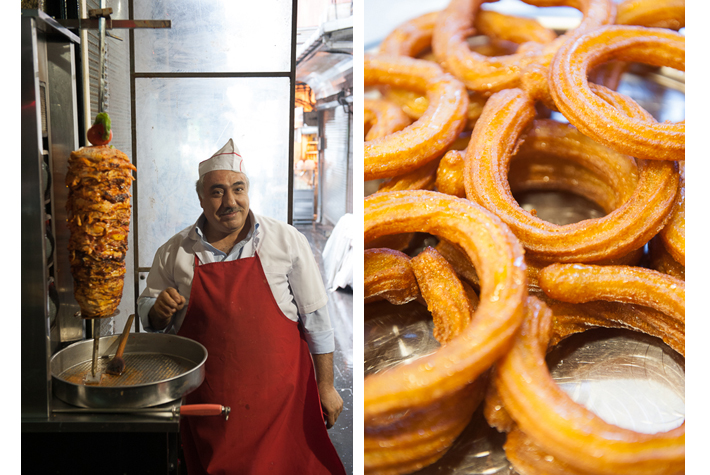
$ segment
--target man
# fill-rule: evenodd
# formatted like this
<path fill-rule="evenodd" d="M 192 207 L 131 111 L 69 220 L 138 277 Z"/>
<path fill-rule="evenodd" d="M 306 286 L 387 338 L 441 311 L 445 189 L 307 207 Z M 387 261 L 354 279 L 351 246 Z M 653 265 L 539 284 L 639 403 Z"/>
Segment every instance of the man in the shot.
<path fill-rule="evenodd" d="M 208 349 L 205 382 L 187 397 L 188 403 L 217 403 L 232 407 L 228 421 L 197 417 L 181 419 L 181 434 L 189 474 L 216 473 L 344 473 L 343 467 L 329 439 L 323 417 L 327 417 L 327 426 L 332 428 L 344 404 L 333 384 L 332 354 L 334 347 L 333 333 L 326 307 L 327 297 L 318 268 L 306 238 L 293 227 L 267 217 L 255 215 L 249 208 L 249 183 L 239 151 L 231 140 L 209 159 L 199 163 L 199 178 L 196 187 L 203 212 L 195 224 L 175 235 L 157 251 L 144 291 L 138 300 L 138 312 L 145 330 L 175 333 L 202 343 Z"/>

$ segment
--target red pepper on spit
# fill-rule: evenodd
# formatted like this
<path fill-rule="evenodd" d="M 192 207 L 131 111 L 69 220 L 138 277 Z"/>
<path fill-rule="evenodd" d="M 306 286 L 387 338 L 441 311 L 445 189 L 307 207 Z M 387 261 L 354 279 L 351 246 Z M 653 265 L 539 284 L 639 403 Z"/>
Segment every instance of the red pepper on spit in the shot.
<path fill-rule="evenodd" d="M 92 145 L 106 145 L 112 140 L 113 134 L 111 130 L 111 121 L 107 113 L 98 113 L 94 122 L 87 132 L 87 138 Z"/>

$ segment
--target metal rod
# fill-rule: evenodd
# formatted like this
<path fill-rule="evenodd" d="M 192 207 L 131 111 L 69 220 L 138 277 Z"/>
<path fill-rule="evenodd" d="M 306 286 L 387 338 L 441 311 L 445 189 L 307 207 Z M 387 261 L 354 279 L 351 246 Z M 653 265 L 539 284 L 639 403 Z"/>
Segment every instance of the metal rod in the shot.
<path fill-rule="evenodd" d="M 287 218 L 287 224 L 293 224 L 294 163 L 295 143 L 295 100 L 297 59 L 296 55 L 297 47 L 297 40 L 298 0 L 293 0 L 291 11 L 291 41 L 289 99 L 289 129 L 288 131 L 289 143 L 288 155 Z"/>
<path fill-rule="evenodd" d="M 105 111 L 104 107 L 106 82 L 105 75 L 106 33 L 106 17 L 100 17 L 99 20 L 99 95 L 98 112 L 101 113 Z M 100 4 L 100 8 L 106 8 L 106 0 L 101 0 Z"/>
<path fill-rule="evenodd" d="M 112 20 L 110 29 L 132 29 L 136 28 L 147 29 L 171 28 L 171 20 Z M 99 29 L 99 20 L 95 19 L 85 19 L 56 20 L 58 25 L 66 29 Z"/>
<path fill-rule="evenodd" d="M 99 320 L 95 318 L 91 320 L 92 328 L 92 332 L 94 340 L 93 343 L 92 362 L 92 366 L 91 370 L 92 374 L 92 377 L 96 377 L 97 364 L 98 360 L 99 341 L 100 335 L 100 322 L 97 321 Z"/>
<path fill-rule="evenodd" d="M 140 174 L 140 170 L 137 163 L 137 155 L 136 122 L 137 118 L 136 109 L 135 47 L 135 30 L 129 29 L 129 61 L 130 81 L 129 85 L 130 89 L 130 110 L 131 144 L 131 157 L 133 165 L 137 167 L 136 178 L 132 184 L 133 203 L 134 205 L 131 218 L 133 221 L 133 252 L 134 274 L 134 292 L 133 296 L 134 308 L 134 313 L 138 316 L 138 309 L 137 298 L 140 294 L 140 277 L 138 236 L 140 224 L 138 219 L 139 211 L 139 207 L 135 205 L 138 201 L 139 191 L 137 185 Z M 134 0 L 129 0 L 128 5 L 129 16 L 133 18 L 134 12 Z M 140 318 L 135 318 L 136 332 L 140 332 Z"/>
<path fill-rule="evenodd" d="M 118 414 L 144 413 L 160 415 L 179 416 L 179 408 L 165 409 L 141 408 L 72 408 L 70 409 L 53 409 L 52 413 L 95 413 Z"/>
<path fill-rule="evenodd" d="M 135 72 L 131 75 L 136 78 L 268 78 L 283 77 L 290 78 L 292 74 L 289 70 L 282 72 L 148 72 Z"/>

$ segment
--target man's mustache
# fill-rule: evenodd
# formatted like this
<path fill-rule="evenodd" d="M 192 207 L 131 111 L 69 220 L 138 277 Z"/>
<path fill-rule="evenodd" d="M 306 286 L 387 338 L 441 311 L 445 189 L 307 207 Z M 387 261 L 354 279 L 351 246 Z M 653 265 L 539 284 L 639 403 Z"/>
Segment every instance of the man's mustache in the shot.
<path fill-rule="evenodd" d="M 243 211 L 243 208 L 239 207 L 234 207 L 236 208 L 228 208 L 217 214 L 220 216 L 222 216 L 228 214 L 234 213 L 239 211 Z"/>

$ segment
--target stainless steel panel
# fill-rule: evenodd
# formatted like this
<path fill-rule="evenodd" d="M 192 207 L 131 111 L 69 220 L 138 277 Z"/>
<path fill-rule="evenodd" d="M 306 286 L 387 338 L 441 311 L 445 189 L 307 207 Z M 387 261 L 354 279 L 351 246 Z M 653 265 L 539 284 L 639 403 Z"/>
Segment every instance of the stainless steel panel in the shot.
<path fill-rule="evenodd" d="M 353 164 L 353 121 L 352 104 L 350 104 L 350 108 L 351 112 L 348 115 L 348 122 L 349 120 L 347 138 L 348 142 L 347 151 L 348 149 L 347 158 L 347 174 L 348 178 L 345 185 L 347 186 L 345 196 L 346 201 L 345 208 L 345 213 L 353 213 L 353 197 L 354 193 L 353 182 L 354 173 Z"/>
<path fill-rule="evenodd" d="M 47 319 L 46 288 L 47 277 L 44 243 L 44 196 L 41 185 L 42 142 L 39 91 L 39 49 L 44 47 L 44 37 L 38 39 L 37 19 L 23 16 L 21 30 L 21 144 L 22 150 L 21 173 L 21 302 L 22 340 L 21 344 L 22 374 L 22 417 L 48 417 L 49 381 L 48 356 L 50 352 L 49 327 Z"/>
<path fill-rule="evenodd" d="M 67 216 L 66 206 L 68 191 L 65 181 L 70 153 L 78 147 L 77 106 L 74 65 L 74 47 L 66 43 L 51 43 L 47 43 L 48 70 L 48 94 L 50 125 L 50 152 L 49 157 L 52 176 L 52 194 L 51 209 L 53 230 L 56 246 L 54 257 L 54 279 L 58 294 L 59 304 L 57 318 L 59 333 L 59 341 L 65 342 L 83 339 L 83 322 L 73 315 L 80 309 L 73 296 L 73 281 L 70 270 L 69 256 L 67 251 L 70 234 L 66 224 Z"/>
<path fill-rule="evenodd" d="M 251 2 L 185 0 L 178 2 L 163 0 L 156 0 L 149 2 L 134 2 L 134 19 L 170 19 L 173 26 L 169 29 L 135 31 L 137 72 L 244 72 L 254 71 L 269 72 L 287 72 L 291 70 L 292 0 L 266 0 Z"/>
<path fill-rule="evenodd" d="M 60 341 L 59 318 L 55 318 L 57 302 L 62 307 L 56 291 L 61 288 L 56 260 L 61 251 L 57 250 L 57 231 L 55 223 L 62 218 L 57 214 L 62 212 L 63 205 L 55 202 L 54 193 L 46 190 L 47 186 L 61 190 L 64 186 L 63 177 L 56 174 L 53 157 L 60 162 L 76 144 L 76 96 L 74 86 L 74 69 L 72 44 L 79 39 L 41 11 L 22 10 L 21 55 L 21 144 L 22 148 L 21 165 L 22 194 L 21 199 L 21 223 L 22 379 L 22 421 L 46 418 L 51 397 L 50 388 L 49 357 Z M 50 276 L 54 284 L 50 288 Z"/>
<path fill-rule="evenodd" d="M 343 106 L 339 105 L 336 107 L 323 110 L 320 121 L 323 125 L 323 131 L 321 136 L 326 138 L 326 146 L 322 154 L 321 174 L 322 206 L 322 218 L 334 225 L 347 211 L 348 193 L 352 186 L 352 175 L 348 173 L 349 161 L 352 162 L 351 148 L 349 147 L 350 139 L 349 114 L 345 112 Z"/>
<path fill-rule="evenodd" d="M 294 197 L 293 204 L 293 218 L 294 222 L 309 223 L 313 221 L 314 213 L 314 205 L 315 197 L 313 189 L 294 189 L 293 196 Z"/>

